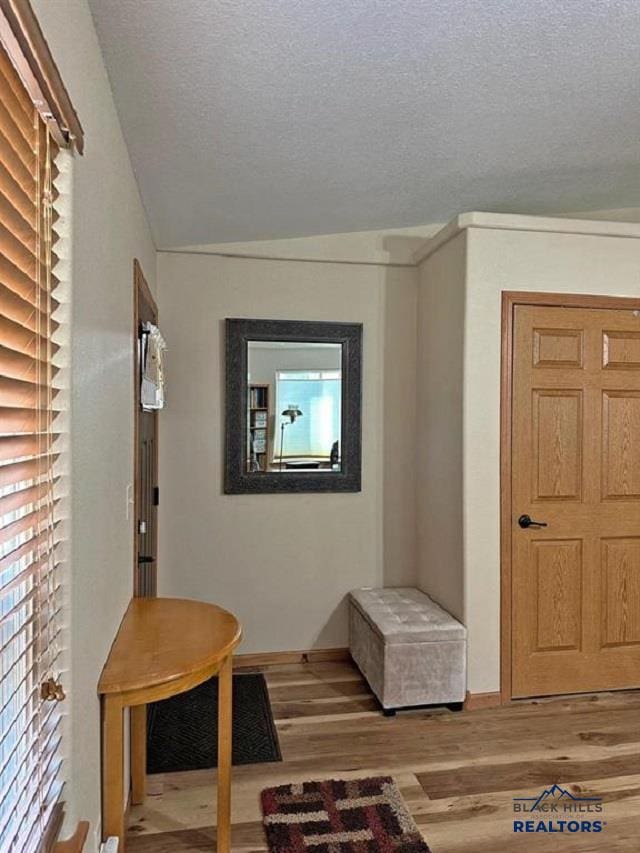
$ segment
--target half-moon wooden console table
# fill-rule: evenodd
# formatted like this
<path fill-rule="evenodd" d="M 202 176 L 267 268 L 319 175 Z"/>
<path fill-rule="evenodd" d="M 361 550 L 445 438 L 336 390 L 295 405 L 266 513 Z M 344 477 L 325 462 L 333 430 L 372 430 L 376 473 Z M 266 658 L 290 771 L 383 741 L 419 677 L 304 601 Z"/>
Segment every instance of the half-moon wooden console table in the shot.
<path fill-rule="evenodd" d="M 218 729 L 217 853 L 230 853 L 231 726 L 232 714 L 232 655 L 241 638 L 241 626 L 232 614 L 214 605 L 191 600 L 168 598 L 136 598 L 131 601 L 123 619 L 101 676 L 98 689 L 102 705 L 102 840 L 114 835 L 120 839 L 119 852 L 123 853 L 125 842 L 124 807 L 125 801 L 123 712 L 126 707 L 131 707 L 131 803 L 141 803 L 145 795 L 146 763 L 146 704 L 185 692 L 218 673 L 219 679 Z"/>

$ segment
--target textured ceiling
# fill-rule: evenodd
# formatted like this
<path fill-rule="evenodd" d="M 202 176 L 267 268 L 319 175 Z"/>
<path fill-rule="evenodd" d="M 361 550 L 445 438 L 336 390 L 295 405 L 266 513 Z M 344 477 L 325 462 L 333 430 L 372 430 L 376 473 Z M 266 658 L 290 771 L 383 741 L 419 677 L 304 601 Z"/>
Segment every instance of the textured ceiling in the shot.
<path fill-rule="evenodd" d="M 158 246 L 162 247 L 396 227 L 445 219 L 465 209 L 538 212 L 638 206 L 640 202 L 640 0 L 90 0 L 127 143 Z"/>

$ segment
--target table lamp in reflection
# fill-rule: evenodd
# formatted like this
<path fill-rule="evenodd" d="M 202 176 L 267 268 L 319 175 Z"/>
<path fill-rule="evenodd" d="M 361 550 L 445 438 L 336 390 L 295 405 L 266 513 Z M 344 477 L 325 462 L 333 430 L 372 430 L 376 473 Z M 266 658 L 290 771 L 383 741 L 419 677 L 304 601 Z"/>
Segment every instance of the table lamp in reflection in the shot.
<path fill-rule="evenodd" d="M 287 409 L 286 409 L 281 413 L 282 417 L 289 418 L 289 421 L 283 421 L 281 424 L 281 436 L 280 459 L 279 470 L 282 471 L 283 463 L 283 457 L 284 435 L 285 427 L 294 423 L 297 418 L 303 416 L 303 412 L 298 408 L 297 404 L 289 404 Z"/>

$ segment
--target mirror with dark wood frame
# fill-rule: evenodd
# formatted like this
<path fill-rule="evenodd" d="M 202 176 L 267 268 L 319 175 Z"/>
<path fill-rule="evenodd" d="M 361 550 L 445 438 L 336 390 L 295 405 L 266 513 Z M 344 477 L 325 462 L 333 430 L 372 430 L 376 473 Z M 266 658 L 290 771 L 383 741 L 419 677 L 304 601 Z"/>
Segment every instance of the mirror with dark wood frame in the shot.
<path fill-rule="evenodd" d="M 226 324 L 225 493 L 244 493 L 361 491 L 361 400 L 362 324 L 306 321 L 227 319 Z"/>

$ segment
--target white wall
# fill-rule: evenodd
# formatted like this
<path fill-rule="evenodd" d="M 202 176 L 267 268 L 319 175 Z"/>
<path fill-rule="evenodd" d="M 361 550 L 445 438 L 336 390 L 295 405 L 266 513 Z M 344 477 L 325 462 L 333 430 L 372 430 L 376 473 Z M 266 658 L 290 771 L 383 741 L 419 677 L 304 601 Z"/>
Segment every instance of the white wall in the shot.
<path fill-rule="evenodd" d="M 640 297 L 640 239 L 477 228 L 468 229 L 468 253 L 464 369 L 464 518 L 465 618 L 469 632 L 469 689 L 473 692 L 490 692 L 499 690 L 500 628 L 500 560 L 499 501 L 501 292 L 505 290 L 577 293 Z"/>
<path fill-rule="evenodd" d="M 463 470 L 462 466 L 463 426 L 463 370 L 466 258 L 466 232 L 461 232 L 425 260 L 420 267 L 418 307 L 417 404 L 417 469 L 418 585 L 460 620 L 464 621 L 463 544 Z"/>
<path fill-rule="evenodd" d="M 99 706 L 96 691 L 99 675 L 132 591 L 132 522 L 125 517 L 125 491 L 133 476 L 133 343 L 133 257 L 138 257 L 151 287 L 155 286 L 155 251 L 128 158 L 88 6 L 83 0 L 33 0 L 33 5 L 86 133 L 86 155 L 74 158 L 72 166 L 71 325 L 71 462 L 72 470 L 71 611 L 70 672 L 64 678 L 69 691 L 65 708 L 70 717 L 65 797 L 71 825 L 78 818 L 92 821 L 88 853 L 93 853 L 100 820 L 100 739 Z"/>
<path fill-rule="evenodd" d="M 348 263 L 413 265 L 413 252 L 442 228 L 442 222 L 405 228 L 319 235 L 308 237 L 235 243 L 223 243 L 178 247 L 177 250 L 248 257 L 278 258 L 282 259 L 332 261 Z"/>
<path fill-rule="evenodd" d="M 243 652 L 339 647 L 347 645 L 345 594 L 355 586 L 412 583 L 415 576 L 415 530 L 413 460 L 415 432 L 415 341 L 416 269 L 368 265 L 226 258 L 203 255 L 160 253 L 158 269 L 159 310 L 168 347 L 169 406 L 161 416 L 160 592 L 214 601 L 236 612 L 244 626 Z M 362 322 L 364 326 L 363 437 L 363 486 L 361 494 L 223 495 L 223 322 L 226 317 L 297 319 Z"/>
<path fill-rule="evenodd" d="M 381 383 L 382 417 L 378 423 L 367 413 L 363 425 L 363 434 L 367 435 L 371 430 L 381 429 L 383 437 L 382 487 L 382 522 L 384 583 L 389 586 L 415 585 L 417 566 L 416 535 L 416 445 L 419 429 L 416 418 L 417 344 L 417 269 L 388 270 L 378 325 L 382 328 L 383 374 L 377 378 Z M 363 369 L 369 373 L 370 367 L 365 364 Z"/>

